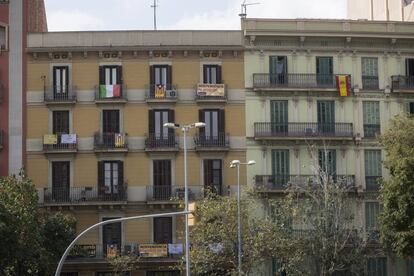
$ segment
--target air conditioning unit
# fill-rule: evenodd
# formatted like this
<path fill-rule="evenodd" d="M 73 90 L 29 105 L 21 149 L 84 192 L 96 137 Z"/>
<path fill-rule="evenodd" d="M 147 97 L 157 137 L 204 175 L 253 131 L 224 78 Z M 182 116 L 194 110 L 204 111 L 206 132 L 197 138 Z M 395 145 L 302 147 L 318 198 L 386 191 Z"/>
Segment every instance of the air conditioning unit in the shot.
<path fill-rule="evenodd" d="M 176 98 L 177 96 L 177 91 L 175 90 L 166 90 L 166 97 L 169 98 Z"/>

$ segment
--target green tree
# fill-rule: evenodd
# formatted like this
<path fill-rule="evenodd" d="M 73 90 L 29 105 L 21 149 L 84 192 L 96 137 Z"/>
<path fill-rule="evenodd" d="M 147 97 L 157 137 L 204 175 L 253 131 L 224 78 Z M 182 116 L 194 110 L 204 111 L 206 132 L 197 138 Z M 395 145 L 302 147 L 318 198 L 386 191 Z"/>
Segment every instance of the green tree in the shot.
<path fill-rule="evenodd" d="M 38 208 L 38 199 L 37 192 L 32 182 L 22 174 L 19 178 L 12 176 L 4 178 L 0 178 L 0 237 L 0 275 L 51 275 L 56 267 L 57 262 L 66 247 L 74 237 L 74 221 L 72 217 L 66 216 L 61 214 L 51 215 L 44 213 Z"/>
<path fill-rule="evenodd" d="M 384 247 L 392 251 L 401 257 L 414 257 L 414 163 L 414 118 L 401 113 L 392 120 L 391 120 L 389 128 L 380 138 L 380 142 L 386 152 L 386 159 L 383 164 L 390 171 L 390 178 L 382 182 L 382 186 L 380 190 L 380 195 L 383 205 L 383 210 L 380 216 L 380 235 L 381 241 Z"/>

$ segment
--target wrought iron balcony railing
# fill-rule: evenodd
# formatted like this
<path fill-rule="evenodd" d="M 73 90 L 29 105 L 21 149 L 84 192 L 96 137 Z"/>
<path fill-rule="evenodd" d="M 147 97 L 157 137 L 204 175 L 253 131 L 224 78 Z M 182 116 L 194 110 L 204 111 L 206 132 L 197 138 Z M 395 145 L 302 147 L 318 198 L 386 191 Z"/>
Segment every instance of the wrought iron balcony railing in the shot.
<path fill-rule="evenodd" d="M 258 73 L 254 73 L 253 76 L 253 88 L 294 88 L 313 89 L 317 88 L 326 89 L 336 89 L 336 75 L 332 74 L 317 74 L 295 73 L 278 74 Z"/>
<path fill-rule="evenodd" d="M 364 133 L 364 137 L 370 138 L 374 138 L 378 135 L 380 134 L 380 124 L 365 124 L 363 125 Z"/>
<path fill-rule="evenodd" d="M 95 133 L 94 140 L 94 144 L 95 150 L 120 150 L 124 149 L 124 150 L 128 148 L 127 139 L 127 134 L 123 133 Z"/>
<path fill-rule="evenodd" d="M 65 102 L 75 102 L 76 100 L 76 88 L 75 86 L 67 85 L 51 85 L 53 86 L 49 86 L 45 87 L 44 94 L 44 100 L 46 103 Z"/>
<path fill-rule="evenodd" d="M 414 76 L 406 76 L 400 75 L 396 75 L 391 77 L 392 83 L 392 89 L 395 90 L 400 90 L 398 89 L 407 90 L 414 90 Z"/>
<path fill-rule="evenodd" d="M 151 186 L 147 186 L 147 201 L 173 201 L 184 200 L 185 191 L 184 186 L 159 185 L 158 185 Z M 217 194 L 222 195 L 228 195 L 229 191 L 229 187 L 222 185 L 213 185 L 205 186 L 197 185 L 199 186 L 193 185 L 188 186 L 189 192 L 189 199 L 194 200 L 203 198 L 207 191 Z"/>
<path fill-rule="evenodd" d="M 328 137 L 339 138 L 353 138 L 353 123 L 282 123 L 260 122 L 256 122 L 254 125 L 255 137 L 260 138 L 269 138 L 274 137 L 278 138 L 289 137 L 302 137 L 306 138 L 317 137 L 324 138 Z"/>
<path fill-rule="evenodd" d="M 147 150 L 168 149 L 178 149 L 179 142 L 178 141 L 178 137 L 177 135 L 168 133 L 167 135 L 154 134 L 156 133 L 152 133 L 148 134 L 145 140 L 145 146 Z"/>
<path fill-rule="evenodd" d="M 378 90 L 379 88 L 379 80 L 378 76 L 362 76 L 362 89 L 367 90 Z"/>
<path fill-rule="evenodd" d="M 54 134 L 50 135 L 48 134 L 44 136 L 43 143 L 43 149 L 45 152 L 49 152 L 54 151 L 59 152 L 76 151 L 77 149 L 77 135 L 75 134 Z"/>
<path fill-rule="evenodd" d="M 123 185 L 113 189 L 110 193 L 104 186 L 96 187 L 85 187 L 49 188 L 44 188 L 44 203 L 65 204 L 71 203 L 72 204 L 77 204 L 85 202 L 110 202 L 127 201 L 127 185 Z"/>
<path fill-rule="evenodd" d="M 288 185 L 303 186 L 307 184 L 315 183 L 319 181 L 318 176 L 314 175 L 255 175 L 255 184 L 256 188 L 261 189 L 267 191 L 282 191 L 287 188 Z M 350 189 L 355 188 L 355 175 L 331 175 L 330 180 L 334 182 L 343 184 L 346 188 Z"/>
<path fill-rule="evenodd" d="M 125 101 L 127 100 L 126 85 L 122 84 L 110 85 L 106 85 L 100 84 L 95 87 L 95 101 L 104 102 Z"/>
<path fill-rule="evenodd" d="M 379 176 L 365 176 L 365 179 L 366 191 L 378 191 L 380 186 L 379 184 L 379 180 L 383 177 Z"/>
<path fill-rule="evenodd" d="M 176 101 L 178 98 L 178 93 L 177 86 L 172 84 L 169 84 L 161 85 L 152 84 L 147 87 L 146 96 L 147 100 L 152 100 L 152 101 L 156 100 L 171 101 Z"/>
<path fill-rule="evenodd" d="M 224 133 L 219 133 L 219 134 L 215 136 L 211 135 L 199 134 L 194 137 L 194 142 L 196 146 L 196 148 L 206 148 L 204 149 L 213 148 L 211 149 L 218 148 L 228 148 L 229 146 L 229 135 Z"/>

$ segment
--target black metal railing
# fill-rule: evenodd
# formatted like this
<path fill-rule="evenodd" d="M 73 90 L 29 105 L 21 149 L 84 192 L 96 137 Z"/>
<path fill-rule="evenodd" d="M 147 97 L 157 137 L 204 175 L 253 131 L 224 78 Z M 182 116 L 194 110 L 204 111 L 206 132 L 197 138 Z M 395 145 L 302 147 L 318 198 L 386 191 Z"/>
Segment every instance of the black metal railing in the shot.
<path fill-rule="evenodd" d="M 392 89 L 414 89 L 414 76 L 406 76 L 400 75 L 396 75 L 391 77 L 392 83 Z"/>
<path fill-rule="evenodd" d="M 98 101 L 112 101 L 127 100 L 126 91 L 126 85 L 122 84 L 117 84 L 117 85 L 119 89 L 119 94 L 116 92 L 112 92 L 112 94 L 108 93 L 104 93 L 104 89 L 102 88 L 106 85 L 97 85 L 95 88 L 95 100 Z"/>
<path fill-rule="evenodd" d="M 152 100 L 177 100 L 178 96 L 178 92 L 177 87 L 176 85 L 170 84 L 160 85 L 152 84 L 147 86 L 146 93 L 146 98 Z"/>
<path fill-rule="evenodd" d="M 219 133 L 219 134 L 215 136 L 211 135 L 199 134 L 194 137 L 194 142 L 197 148 L 225 148 L 229 147 L 229 135 L 224 133 Z"/>
<path fill-rule="evenodd" d="M 74 134 L 69 134 L 71 135 L 66 134 L 56 134 L 56 143 L 54 144 L 48 144 L 43 141 L 43 150 L 46 151 L 66 151 L 77 150 L 77 136 Z M 69 139 L 65 138 L 65 135 L 67 135 L 72 139 Z M 75 135 L 73 140 L 73 135 Z M 63 135 L 63 140 L 62 138 Z"/>
<path fill-rule="evenodd" d="M 159 185 L 155 185 L 151 186 L 147 186 L 147 201 L 171 201 L 184 200 L 185 192 L 184 186 Z M 194 200 L 201 199 L 209 192 L 217 194 L 224 196 L 229 194 L 230 188 L 223 185 L 211 185 L 207 186 L 195 185 L 188 186 L 189 192 L 189 199 Z"/>
<path fill-rule="evenodd" d="M 289 185 L 302 186 L 306 184 L 310 184 L 320 182 L 319 176 L 313 175 L 255 175 L 255 184 L 256 188 L 269 191 L 280 191 L 285 189 Z M 330 181 L 337 183 L 341 183 L 346 188 L 350 189 L 355 187 L 355 175 L 330 175 Z"/>
<path fill-rule="evenodd" d="M 76 88 L 75 86 L 67 85 L 51 85 L 53 86 L 49 86 L 45 87 L 44 92 L 44 101 L 47 102 L 72 102 L 76 101 Z"/>
<path fill-rule="evenodd" d="M 254 123 L 255 137 L 353 137 L 353 123 L 281 123 L 259 122 Z"/>
<path fill-rule="evenodd" d="M 128 145 L 127 144 L 127 134 L 123 133 L 95 133 L 94 140 L 94 145 L 95 149 L 99 150 L 112 149 L 127 149 Z"/>
<path fill-rule="evenodd" d="M 367 90 L 371 89 L 375 90 L 379 89 L 379 80 L 378 76 L 362 76 L 362 89 Z"/>
<path fill-rule="evenodd" d="M 380 124 L 364 124 L 363 127 L 364 133 L 364 137 L 371 137 L 373 138 L 380 134 Z"/>
<path fill-rule="evenodd" d="M 254 73 L 253 76 L 253 87 L 256 88 L 327 88 L 336 89 L 336 75 L 332 74 L 317 74 L 295 73 L 278 74 L 258 73 Z"/>
<path fill-rule="evenodd" d="M 127 201 L 127 185 L 121 185 L 113 188 L 110 193 L 104 186 L 94 187 L 78 187 L 44 188 L 44 203 L 74 203 L 72 204 L 87 202 Z"/>
<path fill-rule="evenodd" d="M 168 133 L 167 135 L 163 135 L 152 133 L 151 133 L 146 136 L 145 143 L 145 147 L 148 149 L 163 149 L 174 148 L 178 149 L 178 138 L 179 137 L 174 134 Z"/>
<path fill-rule="evenodd" d="M 365 179 L 366 191 L 378 191 L 380 186 L 379 184 L 379 180 L 383 177 L 379 176 L 365 176 Z"/>

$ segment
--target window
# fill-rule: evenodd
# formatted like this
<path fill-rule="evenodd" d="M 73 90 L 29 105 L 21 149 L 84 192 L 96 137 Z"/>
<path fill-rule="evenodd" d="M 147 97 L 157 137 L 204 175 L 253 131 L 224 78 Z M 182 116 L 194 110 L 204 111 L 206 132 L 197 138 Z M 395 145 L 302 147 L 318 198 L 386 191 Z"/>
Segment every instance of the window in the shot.
<path fill-rule="evenodd" d="M 408 260 L 408 276 L 414 276 L 414 261 L 413 259 L 409 259 L 411 260 Z"/>
<path fill-rule="evenodd" d="M 378 74 L 378 59 L 374 57 L 364 57 L 361 59 L 362 71 L 362 81 L 363 89 L 378 89 L 379 87 Z"/>
<path fill-rule="evenodd" d="M 53 119 L 53 127 L 52 125 L 53 130 L 53 134 L 57 134 L 57 142 L 59 146 L 61 143 L 61 135 L 64 134 L 69 134 L 69 111 L 53 111 L 52 115 Z"/>
<path fill-rule="evenodd" d="M 414 88 L 414 58 L 407 58 L 405 62 L 406 62 L 406 87 L 411 89 Z"/>
<path fill-rule="evenodd" d="M 153 160 L 153 198 L 156 200 L 170 200 L 171 196 L 171 184 L 172 186 L 171 179 L 171 160 Z"/>
<path fill-rule="evenodd" d="M 4 26 L 0 26 L 0 49 L 2 50 L 6 50 L 7 46 L 7 34 L 6 27 Z M 3 1 L 5 0 L 1 1 L 0 2 L 1 3 L 3 2 L 8 3 L 8 1 Z"/>
<path fill-rule="evenodd" d="M 159 244 L 168 244 L 173 242 L 172 235 L 172 217 L 161 217 L 157 218 L 153 218 L 153 231 L 154 243 Z"/>
<path fill-rule="evenodd" d="M 53 200 L 58 201 L 66 202 L 70 201 L 70 161 L 57 161 L 52 163 L 52 196 Z"/>
<path fill-rule="evenodd" d="M 272 133 L 286 133 L 287 135 L 288 129 L 288 101 L 271 101 L 271 127 Z"/>
<path fill-rule="evenodd" d="M 288 79 L 287 76 L 287 57 L 285 56 L 270 56 L 269 59 L 269 65 L 270 83 L 273 84 L 287 84 Z"/>
<path fill-rule="evenodd" d="M 104 200 L 108 200 L 120 198 L 123 194 L 123 187 L 124 183 L 123 174 L 123 161 L 98 161 L 98 181 L 99 193 L 100 197 Z"/>
<path fill-rule="evenodd" d="M 63 99 L 67 99 L 68 97 L 69 72 L 69 67 L 67 66 L 54 66 L 53 69 L 53 87 L 54 99 L 58 98 Z"/>
<path fill-rule="evenodd" d="M 331 57 L 316 57 L 316 64 L 317 82 L 318 86 L 332 86 L 334 81 L 333 74 L 333 58 Z"/>
<path fill-rule="evenodd" d="M 203 83 L 210 84 L 221 84 L 222 80 L 221 73 L 221 66 L 219 65 L 203 65 Z"/>
<path fill-rule="evenodd" d="M 373 230 L 377 229 L 377 220 L 378 216 L 381 211 L 381 207 L 379 203 L 377 202 L 366 202 L 365 205 L 365 209 L 366 229 L 369 230 Z"/>
<path fill-rule="evenodd" d="M 103 114 L 102 119 L 103 119 L 102 124 L 102 132 L 105 133 L 119 133 L 120 131 L 120 114 L 119 110 L 103 110 Z"/>
<path fill-rule="evenodd" d="M 223 194 L 222 187 L 222 160 L 218 159 L 207 159 L 203 161 L 204 171 L 204 187 L 214 193 L 221 195 Z"/>
<path fill-rule="evenodd" d="M 211 109 L 213 110 L 200 110 L 199 115 L 200 121 L 205 123 L 207 125 L 203 128 L 199 128 L 200 135 L 204 138 L 206 142 L 211 141 L 216 141 L 221 140 L 224 136 L 225 129 L 224 124 L 224 110 Z"/>
<path fill-rule="evenodd" d="M 381 150 L 365 150 L 364 154 L 365 156 L 365 175 L 366 189 L 369 190 L 377 190 L 378 188 L 378 179 L 381 178 L 382 174 L 381 157 Z"/>
<path fill-rule="evenodd" d="M 377 101 L 364 101 L 363 104 L 363 119 L 364 137 L 374 137 L 380 133 L 380 111 L 379 102 Z"/>
<path fill-rule="evenodd" d="M 380 258 L 368 258 L 367 263 L 367 276 L 387 276 L 387 258 L 383 257 L 378 257 Z"/>
<path fill-rule="evenodd" d="M 289 150 L 272 150 L 272 173 L 274 180 L 274 185 L 278 187 L 282 187 L 286 185 L 289 180 L 290 169 L 289 158 Z"/>
<path fill-rule="evenodd" d="M 336 150 L 330 149 L 323 149 L 318 151 L 319 166 L 321 171 L 326 173 L 329 176 L 335 176 L 336 174 Z"/>
<path fill-rule="evenodd" d="M 168 88 L 169 89 L 171 89 L 167 87 L 172 84 L 172 66 L 166 65 L 152 65 L 154 66 L 150 66 L 150 81 L 152 86 L 156 86 L 161 85 Z"/>
<path fill-rule="evenodd" d="M 414 102 L 410 102 L 406 104 L 406 113 L 407 111 L 410 115 L 414 115 Z"/>
<path fill-rule="evenodd" d="M 287 275 L 285 271 L 282 267 L 283 267 L 283 263 L 276 259 L 273 259 L 272 262 L 272 275 L 275 276 L 285 276 Z"/>
<path fill-rule="evenodd" d="M 318 133 L 322 134 L 335 133 L 335 102 L 333 101 L 317 101 L 317 111 L 318 129 Z"/>
<path fill-rule="evenodd" d="M 170 141 L 172 147 L 175 142 L 175 133 L 174 129 L 164 127 L 164 124 L 170 122 L 174 122 L 174 110 L 149 110 L 149 133 L 150 143 L 154 143 L 158 145 L 167 145 Z"/>
<path fill-rule="evenodd" d="M 120 66 L 100 66 L 99 69 L 99 84 L 102 85 L 111 85 L 122 84 L 122 67 Z"/>
<path fill-rule="evenodd" d="M 122 243 L 122 231 L 121 233 L 122 226 L 121 222 L 117 222 L 119 223 L 113 223 L 102 226 L 102 241 L 104 253 L 105 256 L 120 252 Z M 103 218 L 102 221 L 110 220 L 111 219 L 116 219 L 114 218 Z"/>

